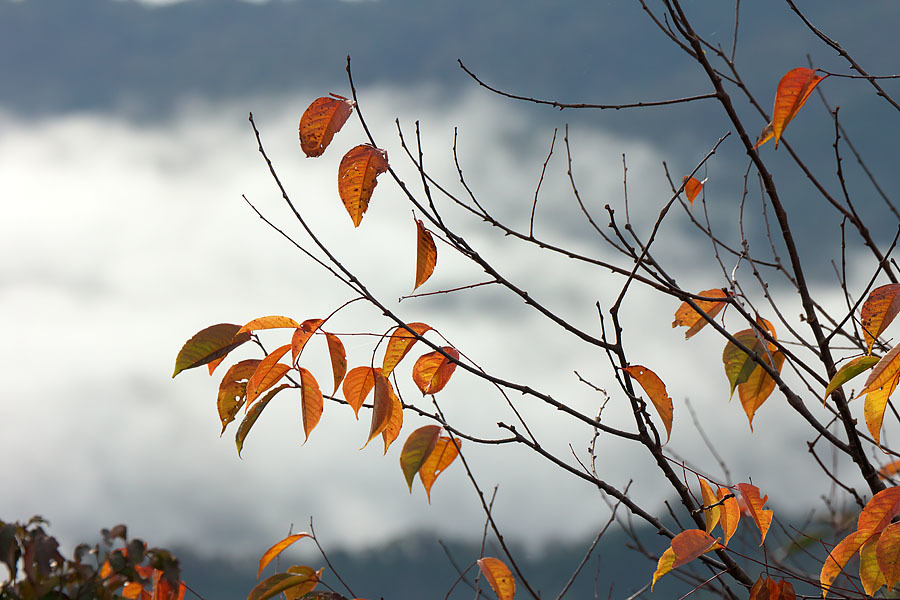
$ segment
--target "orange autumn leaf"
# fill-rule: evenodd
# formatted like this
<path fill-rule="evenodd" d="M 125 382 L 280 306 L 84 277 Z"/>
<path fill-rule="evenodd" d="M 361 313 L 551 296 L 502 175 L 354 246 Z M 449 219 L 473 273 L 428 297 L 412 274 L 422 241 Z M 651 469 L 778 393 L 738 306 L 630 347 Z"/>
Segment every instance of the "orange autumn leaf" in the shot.
<path fill-rule="evenodd" d="M 452 464 L 457 457 L 459 453 L 460 440 L 454 440 L 446 436 L 442 436 L 437 440 L 433 449 L 420 468 L 418 472 L 421 481 L 426 491 L 429 504 L 430 504 L 430 490 L 438 476 Z"/>
<path fill-rule="evenodd" d="M 257 577 L 258 578 L 267 565 L 284 550 L 297 541 L 306 537 L 312 537 L 307 533 L 304 532 L 296 534 L 290 535 L 270 547 L 262 556 L 259 562 L 259 567 Z"/>
<path fill-rule="evenodd" d="M 671 547 L 675 555 L 675 560 L 672 567 L 673 569 L 685 564 L 698 557 L 714 549 L 721 547 L 717 539 L 712 538 L 707 532 L 697 529 L 690 529 L 681 532 L 672 539 Z"/>
<path fill-rule="evenodd" d="M 306 344 L 320 326 L 325 320 L 316 318 L 317 319 L 309 319 L 301 323 L 292 336 L 291 346 L 292 356 L 292 364 L 296 364 L 298 358 Z"/>
<path fill-rule="evenodd" d="M 334 386 L 332 394 L 336 393 L 347 372 L 347 367 L 346 352 L 342 343 L 336 335 L 331 333 L 325 332 L 330 359 L 332 367 Z"/>
<path fill-rule="evenodd" d="M 370 427 L 369 435 L 363 448 L 374 438 L 380 434 L 387 428 L 390 423 L 393 409 L 395 405 L 394 400 L 397 398 L 389 380 L 380 372 L 376 371 L 374 375 L 375 381 L 374 386 L 375 392 L 373 406 L 373 412 Z"/>
<path fill-rule="evenodd" d="M 437 259 L 437 250 L 432 235 L 425 227 L 421 220 L 416 220 L 417 232 L 416 276 L 415 279 L 414 291 L 428 280 L 432 274 L 435 268 Z"/>
<path fill-rule="evenodd" d="M 279 328 L 296 328 L 300 326 L 296 321 L 288 317 L 280 316 L 267 316 L 254 319 L 242 326 L 238 332 L 238 334 L 246 332 L 250 332 L 260 330 Z"/>
<path fill-rule="evenodd" d="M 375 386 L 376 374 L 381 374 L 382 370 L 378 368 L 374 368 L 366 366 L 361 366 L 350 370 L 344 378 L 342 388 L 345 399 L 351 407 L 358 419 L 358 413 L 368 395 Z"/>
<path fill-rule="evenodd" d="M 776 582 L 773 578 L 768 578 L 765 574 L 761 574 L 751 589 L 748 600 L 795 600 L 796 597 L 791 583 L 783 579 Z"/>
<path fill-rule="evenodd" d="M 247 383 L 246 403 L 245 408 L 249 406 L 260 394 L 271 387 L 276 383 L 290 370 L 290 366 L 277 362 L 292 348 L 289 343 L 274 350 L 261 361 Z"/>
<path fill-rule="evenodd" d="M 885 579 L 885 583 L 889 589 L 893 589 L 900 578 L 900 523 L 891 523 L 882 532 L 878 540 L 876 550 L 876 558 L 879 568 Z"/>
<path fill-rule="evenodd" d="M 865 506 L 858 517 L 857 527 L 858 531 L 868 531 L 872 533 L 880 533 L 900 512 L 900 487 L 891 487 L 876 493 Z"/>
<path fill-rule="evenodd" d="M 396 366 L 407 354 L 418 340 L 412 333 L 405 328 L 398 326 L 391 335 L 386 348 L 383 360 L 382 371 L 388 377 Z M 432 328 L 425 323 L 413 322 L 405 325 L 419 336 L 423 335 Z"/>
<path fill-rule="evenodd" d="M 705 182 L 701 182 L 693 177 L 685 176 L 683 179 L 684 192 L 688 199 L 691 207 L 692 207 L 694 201 L 701 191 Z"/>
<path fill-rule="evenodd" d="M 664 382 L 651 370 L 641 365 L 632 365 L 622 369 L 637 381 L 641 386 L 650 398 L 660 417 L 663 422 L 667 435 L 667 443 L 670 436 L 673 418 L 673 401 L 668 395 Z"/>
<path fill-rule="evenodd" d="M 701 330 L 708 322 L 685 301 L 679 307 L 675 313 L 675 319 L 672 324 L 673 328 L 681 325 L 689 327 L 684 338 L 688 339 Z M 724 302 L 701 300 L 694 301 L 699 308 L 709 315 L 710 318 L 714 318 L 728 303 Z M 700 292 L 698 295 L 705 297 L 717 297 L 726 298 L 730 295 L 720 289 L 711 289 Z"/>
<path fill-rule="evenodd" d="M 815 70 L 801 67 L 793 69 L 784 75 L 778 85 L 774 104 L 772 120 L 763 131 L 755 147 L 759 147 L 774 136 L 776 149 L 785 128 L 804 104 L 815 87 L 827 76 L 818 76 Z"/>
<path fill-rule="evenodd" d="M 900 344 L 893 348 L 878 361 L 867 378 L 863 388 L 856 397 L 873 392 L 890 385 L 897 375 L 900 370 Z"/>
<path fill-rule="evenodd" d="M 430 394 L 436 394 L 444 388 L 458 365 L 453 361 L 459 359 L 459 352 L 450 346 L 443 346 L 440 351 L 436 351 L 422 355 L 413 366 L 412 377 L 415 383 L 423 395 Z"/>
<path fill-rule="evenodd" d="M 848 535 L 831 550 L 828 557 L 824 561 L 823 566 L 820 572 L 820 585 L 822 589 L 823 598 L 827 596 L 830 586 L 842 571 L 851 558 L 857 553 L 862 546 L 874 534 L 870 531 L 857 531 Z"/>
<path fill-rule="evenodd" d="M 872 290 L 861 308 L 860 315 L 860 321 L 867 347 L 867 351 L 870 355 L 875 341 L 895 318 L 900 310 L 900 284 L 888 284 Z"/>
<path fill-rule="evenodd" d="M 211 363 L 224 357 L 232 350 L 250 339 L 249 334 L 241 334 L 239 325 L 227 323 L 220 323 L 206 328 L 195 334 L 183 345 L 176 358 L 173 378 L 182 371 Z"/>
<path fill-rule="evenodd" d="M 384 454 L 386 454 L 390 446 L 398 437 L 401 431 L 403 423 L 403 408 L 402 403 L 395 393 L 392 398 L 393 400 L 393 406 L 391 412 L 390 420 L 381 434 L 384 442 Z"/>
<path fill-rule="evenodd" d="M 739 524 L 741 513 L 739 503 L 729 488 L 719 487 L 716 494 L 717 500 L 724 500 L 719 512 L 719 521 L 723 531 L 724 537 L 723 544 L 727 545 L 729 541 L 736 531 Z M 725 497 L 730 495 L 732 497 Z"/>
<path fill-rule="evenodd" d="M 331 97 L 321 97 L 313 101 L 304 112 L 300 120 L 298 131 L 302 149 L 307 157 L 316 157 L 322 155 L 336 133 L 341 129 L 353 110 L 354 102 L 332 93 Z"/>
<path fill-rule="evenodd" d="M 354 226 L 358 227 L 367 208 L 374 189 L 377 184 L 376 177 L 388 169 L 387 152 L 369 145 L 358 145 L 346 153 L 340 164 L 338 174 L 338 190 L 342 201 L 353 222 Z"/>
<path fill-rule="evenodd" d="M 760 492 L 757 487 L 746 483 L 740 483 L 736 486 L 740 491 L 743 499 L 750 515 L 753 519 L 761 533 L 761 546 L 764 542 L 773 517 L 773 511 L 769 510 L 764 510 L 764 506 L 769 496 L 760 497 Z"/>
<path fill-rule="evenodd" d="M 224 355 L 212 361 L 207 364 L 209 375 L 212 375 L 218 366 L 225 360 L 226 356 Z"/>
<path fill-rule="evenodd" d="M 755 413 L 771 394 L 775 387 L 775 381 L 761 366 L 756 365 L 745 382 L 738 385 L 739 398 L 746 415 L 752 432 L 753 429 L 752 423 Z M 780 373 L 786 358 L 783 353 L 775 349 L 774 345 L 769 344 L 769 354 L 762 357 L 764 362 Z"/>
<path fill-rule="evenodd" d="M 295 566 L 282 573 L 277 573 L 256 585 L 248 595 L 247 600 L 267 600 L 283 593 L 289 598 L 297 598 L 312 591 L 318 583 L 322 570 L 315 572 L 312 568 L 305 566 Z"/>
<path fill-rule="evenodd" d="M 323 396 L 321 392 L 317 381 L 312 374 L 306 369 L 298 367 L 301 379 L 301 409 L 303 425 L 306 438 L 307 441 L 310 434 L 318 423 L 323 412 Z"/>
<path fill-rule="evenodd" d="M 515 593 L 515 581 L 510 571 L 503 561 L 496 558 L 488 557 L 484 557 L 477 561 L 478 567 L 487 580 L 491 588 L 497 596 L 498 600 L 513 600 Z"/>
<path fill-rule="evenodd" d="M 900 460 L 896 460 L 886 465 L 881 469 L 879 470 L 878 475 L 883 479 L 889 478 L 894 476 L 900 473 Z"/>
<path fill-rule="evenodd" d="M 711 533 L 715 526 L 719 523 L 722 505 L 718 505 L 711 508 L 703 508 L 704 518 L 706 525 L 706 532 Z M 702 503 L 704 507 L 708 507 L 718 502 L 718 498 L 707 481 L 697 476 L 701 490 Z"/>
<path fill-rule="evenodd" d="M 408 484 L 410 492 L 412 491 L 412 482 L 415 476 L 433 450 L 441 434 L 441 427 L 437 425 L 426 425 L 412 432 L 403 446 L 400 457 L 401 469 Z"/>
<path fill-rule="evenodd" d="M 256 359 L 247 359 L 232 365 L 221 380 L 218 393 L 217 406 L 223 434 L 228 424 L 233 421 L 239 409 L 244 403 L 246 396 L 247 382 L 256 370 L 261 360 Z"/>
<path fill-rule="evenodd" d="M 880 436 L 884 415 L 889 398 L 896 388 L 900 379 L 900 371 L 898 371 L 893 378 L 880 388 L 869 393 L 865 396 L 864 414 L 867 427 L 876 444 L 880 444 Z"/>

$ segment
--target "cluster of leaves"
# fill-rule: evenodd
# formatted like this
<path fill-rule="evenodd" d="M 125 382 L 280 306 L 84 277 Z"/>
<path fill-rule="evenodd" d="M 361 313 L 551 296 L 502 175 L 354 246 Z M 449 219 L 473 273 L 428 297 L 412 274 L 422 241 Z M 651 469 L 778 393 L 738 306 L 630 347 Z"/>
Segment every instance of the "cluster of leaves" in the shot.
<path fill-rule="evenodd" d="M 0 559 L 8 570 L 8 579 L 0 584 L 0 598 L 11 600 L 111 600 L 118 598 L 137 600 L 183 600 L 187 586 L 180 580 L 180 569 L 178 561 L 169 551 L 159 548 L 150 548 L 140 539 L 128 539 L 126 527 L 122 525 L 102 530 L 102 544 L 80 544 L 75 548 L 73 558 L 67 559 L 60 552 L 57 540 L 45 532 L 46 521 L 39 517 L 34 517 L 25 523 L 6 523 L 0 520 Z"/>

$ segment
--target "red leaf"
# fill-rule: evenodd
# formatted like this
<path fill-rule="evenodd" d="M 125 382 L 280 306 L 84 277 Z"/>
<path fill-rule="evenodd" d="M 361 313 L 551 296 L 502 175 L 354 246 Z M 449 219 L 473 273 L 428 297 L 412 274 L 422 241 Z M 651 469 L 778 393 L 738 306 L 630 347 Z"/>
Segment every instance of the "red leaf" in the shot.
<path fill-rule="evenodd" d="M 322 155 L 334 136 L 342 127 L 352 112 L 354 102 L 345 98 L 332 94 L 333 97 L 321 97 L 313 101 L 302 115 L 299 125 L 299 136 L 302 149 L 307 157 L 316 157 Z"/>
<path fill-rule="evenodd" d="M 377 182 L 376 177 L 388 169 L 387 152 L 369 145 L 359 145 L 347 152 L 340 163 L 338 174 L 338 188 L 341 199 L 353 222 L 354 226 L 358 227 L 367 208 Z"/>

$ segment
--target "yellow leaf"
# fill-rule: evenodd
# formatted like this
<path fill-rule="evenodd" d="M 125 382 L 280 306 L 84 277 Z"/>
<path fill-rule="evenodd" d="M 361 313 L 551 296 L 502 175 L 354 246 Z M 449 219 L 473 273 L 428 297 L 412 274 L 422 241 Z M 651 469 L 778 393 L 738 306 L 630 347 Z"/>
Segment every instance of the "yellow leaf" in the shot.
<path fill-rule="evenodd" d="M 884 415 L 889 398 L 896 388 L 900 379 L 900 371 L 898 371 L 892 380 L 888 381 L 886 385 L 867 394 L 865 399 L 864 410 L 864 414 L 867 426 L 876 444 L 880 444 L 880 433 L 882 426 Z"/>
<path fill-rule="evenodd" d="M 900 345 L 897 345 L 881 358 L 872 370 L 867 379 L 863 388 L 857 396 L 858 397 L 878 390 L 891 384 L 900 369 Z"/>
<path fill-rule="evenodd" d="M 665 551 L 660 558 L 658 562 L 657 568 L 653 575 L 651 586 L 651 593 L 657 580 L 666 574 L 672 571 L 674 567 L 673 566 L 676 559 L 674 551 L 670 546 Z"/>
<path fill-rule="evenodd" d="M 667 443 L 670 436 L 673 418 L 673 401 L 668 395 L 664 382 L 651 370 L 641 365 L 632 365 L 622 369 L 637 381 L 641 386 L 650 398 L 660 417 L 663 422 L 667 435 Z"/>
<path fill-rule="evenodd" d="M 900 577 L 900 523 L 890 523 L 882 532 L 877 543 L 876 554 L 878 565 L 885 579 L 885 582 L 889 589 L 893 589 Z"/>
<path fill-rule="evenodd" d="M 708 482 L 698 476 L 698 479 L 701 490 L 702 500 L 703 506 L 709 506 L 717 503 L 718 499 Z M 713 507 L 704 509 L 704 517 L 706 525 L 706 532 L 710 534 L 719 521 L 721 505 Z"/>
<path fill-rule="evenodd" d="M 820 575 L 820 585 L 822 589 L 823 598 L 826 596 L 832 583 L 843 570 L 847 563 L 862 546 L 873 534 L 871 531 L 857 531 L 848 535 L 831 550 L 823 565 Z"/>
<path fill-rule="evenodd" d="M 743 408 L 748 419 L 751 430 L 753 430 L 752 423 L 755 413 L 771 394 L 775 386 L 775 381 L 761 366 L 753 362 L 755 366 L 746 381 L 738 386 L 739 397 Z M 774 346 L 770 344 L 771 360 L 768 355 L 763 355 L 763 361 L 780 373 L 782 369 L 785 358 L 784 354 L 776 350 Z"/>
<path fill-rule="evenodd" d="M 412 491 L 412 483 L 415 476 L 433 450 L 440 436 L 441 427 L 437 425 L 426 425 L 414 431 L 407 439 L 401 451 L 400 460 L 401 469 L 408 484 L 410 492 Z"/>
<path fill-rule="evenodd" d="M 865 591 L 867 595 L 871 596 L 885 584 L 885 578 L 877 560 L 877 545 L 881 534 L 876 534 L 864 543 L 860 550 L 860 556 L 859 575 Z"/>
<path fill-rule="evenodd" d="M 727 545 L 729 541 L 736 531 L 740 520 L 740 508 L 737 500 L 728 488 L 719 487 L 717 491 L 717 500 L 721 500 L 730 494 L 730 498 L 725 499 L 720 509 L 719 520 L 723 531 L 724 537 L 723 544 Z"/>
<path fill-rule="evenodd" d="M 267 316 L 254 319 L 249 322 L 240 328 L 238 334 L 260 330 L 278 328 L 296 328 L 300 326 L 296 321 L 290 318 L 281 316 Z"/>
<path fill-rule="evenodd" d="M 479 568 L 498 598 L 498 600 L 512 600 L 515 595 L 515 581 L 510 571 L 502 561 L 496 558 L 487 557 L 477 560 Z"/>
<path fill-rule="evenodd" d="M 823 397 L 823 402 L 838 387 L 849 381 L 861 373 L 873 367 L 881 358 L 873 356 L 859 356 L 849 361 L 840 368 L 829 383 Z"/>

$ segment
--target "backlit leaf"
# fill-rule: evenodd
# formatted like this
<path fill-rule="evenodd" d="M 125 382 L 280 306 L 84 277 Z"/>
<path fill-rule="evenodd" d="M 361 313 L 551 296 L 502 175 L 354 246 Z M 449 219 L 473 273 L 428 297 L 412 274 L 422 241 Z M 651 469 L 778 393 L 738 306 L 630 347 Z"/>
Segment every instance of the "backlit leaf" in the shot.
<path fill-rule="evenodd" d="M 667 443 L 670 436 L 673 418 L 673 401 L 668 395 L 664 382 L 651 370 L 641 365 L 632 365 L 622 369 L 632 377 L 635 378 L 650 398 L 660 417 L 663 422 L 667 435 Z"/>
<path fill-rule="evenodd" d="M 698 557 L 716 548 L 721 547 L 717 540 L 711 537 L 707 532 L 697 529 L 690 529 L 681 532 L 672 539 L 671 547 L 675 555 L 675 560 L 672 566 L 673 569 L 685 564 Z"/>
<path fill-rule="evenodd" d="M 900 487 L 891 487 L 876 493 L 859 514 L 857 527 L 858 531 L 868 531 L 872 533 L 877 533 L 882 531 L 900 511 Z"/>
<path fill-rule="evenodd" d="M 676 311 L 672 327 L 683 325 L 689 327 L 685 334 L 685 339 L 688 339 L 701 330 L 708 322 L 686 302 L 683 302 Z M 728 303 L 722 302 L 701 300 L 696 300 L 695 304 L 713 319 Z M 700 292 L 698 295 L 705 297 L 716 297 L 727 298 L 728 294 L 720 289 L 711 289 Z"/>
<path fill-rule="evenodd" d="M 900 369 L 900 344 L 898 344 L 882 357 L 874 367 L 857 397 L 876 391 L 891 384 Z"/>
<path fill-rule="evenodd" d="M 311 579 L 310 575 L 285 572 L 275 574 L 263 581 L 252 589 L 246 600 L 267 600 L 295 587 L 307 585 Z M 313 574 L 312 578 L 318 583 L 318 578 Z"/>
<path fill-rule="evenodd" d="M 299 135 L 302 151 L 309 157 L 316 157 L 322 155 L 334 136 L 342 127 L 352 112 L 354 103 L 348 99 L 335 95 L 331 97 L 321 97 L 313 101 L 304 112 L 299 123 Z"/>
<path fill-rule="evenodd" d="M 425 227 L 421 220 L 417 220 L 417 248 L 416 273 L 414 289 L 416 289 L 426 282 L 430 277 L 435 269 L 437 258 L 437 250 L 431 234 Z"/>
<path fill-rule="evenodd" d="M 390 422 L 396 396 L 389 380 L 379 372 L 375 372 L 375 376 L 373 410 L 369 434 L 364 447 L 375 437 L 382 433 L 388 426 Z"/>
<path fill-rule="evenodd" d="M 764 128 L 761 132 L 753 148 L 756 149 L 763 145 L 774 137 L 774 132 L 773 127 L 770 121 Z"/>
<path fill-rule="evenodd" d="M 873 367 L 881 358 L 874 356 L 859 356 L 849 361 L 840 368 L 827 386 L 823 399 L 826 399 L 838 387 L 849 381 L 861 373 Z"/>
<path fill-rule="evenodd" d="M 825 78 L 817 75 L 815 70 L 801 67 L 793 69 L 784 75 L 778 85 L 775 99 L 771 124 L 772 135 L 775 139 L 776 148 L 785 128 L 804 104 L 818 83 Z M 765 142 L 768 138 L 757 143 L 757 147 Z M 766 135 L 765 129 L 761 139 Z"/>
<path fill-rule="evenodd" d="M 347 366 L 346 353 L 343 344 L 337 336 L 331 333 L 325 333 L 332 368 L 334 383 L 334 388 L 332 394 L 336 393 L 347 371 Z"/>
<path fill-rule="evenodd" d="M 401 468 L 411 493 L 412 482 L 416 474 L 433 450 L 440 435 L 441 427 L 437 425 L 427 425 L 413 431 L 407 439 L 401 452 L 400 461 Z"/>
<path fill-rule="evenodd" d="M 297 541 L 306 537 L 310 537 L 309 533 L 301 533 L 290 535 L 275 544 L 266 551 L 262 556 L 259 562 L 259 567 L 257 577 L 258 578 L 267 565 L 285 549 Z"/>
<path fill-rule="evenodd" d="M 318 384 L 312 373 L 301 367 L 297 367 L 300 373 L 302 386 L 301 390 L 301 409 L 303 425 L 306 438 L 307 441 L 309 436 L 318 423 L 323 412 L 323 397 Z"/>
<path fill-rule="evenodd" d="M 699 486 L 700 484 L 703 507 L 710 506 L 718 502 L 718 498 L 707 481 L 698 476 Z M 704 508 L 704 517 L 706 525 L 706 532 L 710 534 L 719 521 L 721 505 L 710 508 Z"/>
<path fill-rule="evenodd" d="M 747 380 L 738 386 L 739 397 L 743 408 L 747 416 L 751 430 L 753 430 L 752 423 L 755 413 L 771 394 L 775 387 L 775 380 L 760 366 L 756 364 Z M 762 355 L 763 361 L 780 373 L 786 356 L 782 352 L 775 350 L 774 346 L 769 344 L 770 359 L 769 355 Z"/>
<path fill-rule="evenodd" d="M 380 373 L 381 369 L 365 366 L 361 366 L 350 370 L 346 375 L 343 381 L 343 392 L 345 399 L 353 409 L 358 419 L 358 413 L 368 395 L 375 386 L 375 377 L 376 373 Z"/>
<path fill-rule="evenodd" d="M 676 559 L 674 551 L 670 546 L 663 553 L 658 562 L 657 568 L 653 575 L 651 586 L 651 591 L 652 593 L 653 587 L 658 579 L 673 570 L 673 566 Z"/>
<path fill-rule="evenodd" d="M 282 385 L 269 391 L 257 402 L 249 409 L 238 429 L 235 440 L 238 454 L 240 458 L 245 439 L 251 429 L 271 399 L 279 392 L 291 386 L 287 384 Z"/>
<path fill-rule="evenodd" d="M 745 483 L 740 483 L 736 486 L 740 491 L 743 499 L 751 516 L 759 529 L 761 536 L 761 545 L 763 544 L 773 517 L 773 511 L 763 509 L 768 497 L 767 495 L 761 498 L 759 489 L 755 486 Z"/>
<path fill-rule="evenodd" d="M 900 371 L 898 371 L 892 380 L 891 380 L 884 386 L 867 394 L 865 398 L 864 413 L 867 426 L 876 444 L 880 444 L 880 432 L 882 427 L 883 419 L 889 398 L 896 388 L 900 379 Z"/>
<path fill-rule="evenodd" d="M 502 561 L 496 558 L 488 557 L 484 557 L 477 561 L 480 570 L 497 596 L 498 600 L 512 600 L 515 595 L 515 581 L 510 571 Z"/>
<path fill-rule="evenodd" d="M 271 387 L 276 383 L 290 370 L 290 366 L 278 362 L 290 349 L 292 345 L 288 344 L 274 350 L 262 360 L 260 362 L 256 370 L 250 378 L 247 384 L 246 403 L 248 407 L 263 392 Z"/>
<path fill-rule="evenodd" d="M 861 325 L 867 346 L 867 350 L 870 354 L 875 341 L 884 331 L 900 311 L 900 284 L 887 284 L 872 290 L 868 297 L 862 306 L 860 315 Z"/>
<path fill-rule="evenodd" d="M 280 328 L 296 328 L 300 326 L 296 321 L 290 318 L 282 316 L 266 316 L 252 320 L 241 327 L 239 333 L 250 332 L 260 330 Z"/>
<path fill-rule="evenodd" d="M 693 177 L 685 176 L 683 179 L 684 192 L 689 201 L 691 208 L 694 201 L 702 189 L 704 184 Z"/>
<path fill-rule="evenodd" d="M 419 470 L 418 473 L 424 487 L 430 504 L 430 490 L 438 476 L 452 464 L 459 454 L 459 447 L 462 443 L 458 438 L 455 442 L 450 437 L 442 436 L 437 441 L 432 451 Z"/>
<path fill-rule="evenodd" d="M 720 508 L 719 515 L 719 521 L 723 531 L 724 537 L 723 544 L 727 545 L 729 541 L 736 531 L 739 524 L 741 514 L 739 504 L 729 488 L 719 487 L 716 496 L 719 501 L 729 495 L 732 497 L 726 498 Z"/>
<path fill-rule="evenodd" d="M 726 374 L 730 383 L 732 396 L 737 386 L 747 381 L 752 373 L 759 365 L 747 354 L 731 341 L 729 340 L 723 352 L 723 362 Z M 736 333 L 733 337 L 756 354 L 765 354 L 764 348 L 755 329 L 746 329 Z"/>
<path fill-rule="evenodd" d="M 867 595 L 871 596 L 885 584 L 885 578 L 878 563 L 876 553 L 880 534 L 877 534 L 865 542 L 859 551 L 860 555 L 859 575 L 865 591 Z"/>
<path fill-rule="evenodd" d="M 862 546 L 874 533 L 870 531 L 857 531 L 848 535 L 831 550 L 828 557 L 824 561 L 822 569 L 820 573 L 820 584 L 824 598 L 833 582 L 843 570 L 847 563 L 858 551 Z"/>
<path fill-rule="evenodd" d="M 453 347 L 445 346 L 441 348 L 442 352 L 435 351 L 420 356 L 413 367 L 412 378 L 423 395 L 437 393 L 443 389 L 456 369 L 457 363 L 450 360 L 447 356 L 459 360 L 459 353 Z"/>
<path fill-rule="evenodd" d="M 325 320 L 322 319 L 309 319 L 301 323 L 292 336 L 291 348 L 292 354 L 292 364 L 296 363 L 299 356 L 308 341 Z"/>
<path fill-rule="evenodd" d="M 900 577 L 900 523 L 891 523 L 882 532 L 877 543 L 876 554 L 877 563 L 885 579 L 885 582 L 889 589 L 893 589 Z"/>
<path fill-rule="evenodd" d="M 410 350 L 417 340 L 415 336 L 403 327 L 397 327 L 391 335 L 386 348 L 383 360 L 382 372 L 385 376 L 389 376 L 395 367 Z M 432 328 L 424 323 L 415 322 L 405 325 L 421 337 L 423 335 Z"/>
<path fill-rule="evenodd" d="M 232 350 L 250 339 L 248 334 L 238 335 L 240 327 L 234 324 L 223 323 L 214 325 L 200 331 L 187 341 L 179 352 L 176 358 L 173 378 L 182 371 L 204 365 L 224 357 Z"/>
<path fill-rule="evenodd" d="M 394 394 L 393 399 L 393 407 L 391 411 L 391 415 L 390 420 L 385 428 L 382 432 L 382 436 L 384 443 L 384 454 L 386 454 L 390 446 L 398 437 L 401 431 L 403 423 L 403 408 L 402 403 L 398 397 Z"/>
<path fill-rule="evenodd" d="M 325 568 L 321 568 L 315 572 L 311 567 L 303 565 L 296 565 L 288 568 L 286 573 L 306 576 L 309 580 L 304 584 L 300 584 L 285 590 L 284 593 L 286 600 L 298 600 L 301 598 L 308 598 L 307 594 L 311 594 L 320 581 Z"/>
<path fill-rule="evenodd" d="M 376 177 L 388 169 L 388 160 L 386 151 L 368 145 L 358 145 L 346 153 L 340 164 L 338 174 L 338 190 L 343 203 L 352 220 L 355 227 L 359 225 L 370 201 L 374 189 L 377 183 Z"/>
<path fill-rule="evenodd" d="M 209 375 L 212 375 L 218 366 L 225 360 L 226 356 L 222 356 L 210 362 L 207 364 Z"/>
<path fill-rule="evenodd" d="M 244 403 L 246 395 L 247 382 L 256 370 L 261 360 L 256 359 L 247 359 L 232 365 L 223 377 L 219 387 L 217 405 L 223 434 L 228 424 L 233 421 L 239 409 Z"/>

